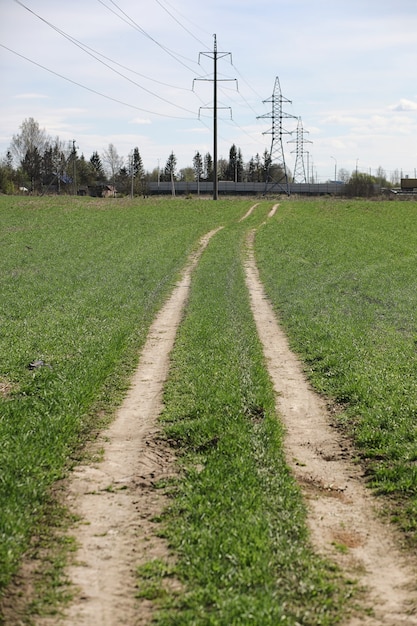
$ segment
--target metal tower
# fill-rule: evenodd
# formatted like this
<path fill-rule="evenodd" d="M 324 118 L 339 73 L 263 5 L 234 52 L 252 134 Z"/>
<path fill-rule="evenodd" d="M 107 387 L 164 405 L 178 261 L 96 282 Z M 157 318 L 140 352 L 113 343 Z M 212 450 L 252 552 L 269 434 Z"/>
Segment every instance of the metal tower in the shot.
<path fill-rule="evenodd" d="M 269 99 L 262 101 L 265 103 L 272 103 L 272 109 L 270 113 L 260 116 L 256 119 L 268 118 L 272 119 L 271 129 L 262 134 L 272 134 L 270 156 L 265 181 L 266 185 L 265 192 L 268 188 L 268 183 L 273 183 L 272 188 L 276 185 L 280 187 L 287 195 L 290 195 L 288 177 L 282 141 L 282 134 L 291 134 L 283 128 L 282 121 L 285 118 L 296 118 L 296 116 L 291 115 L 283 111 L 283 103 L 292 103 L 282 95 L 279 79 L 276 76 L 273 94 Z"/>
<path fill-rule="evenodd" d="M 304 143 L 312 143 L 311 141 L 304 138 L 305 133 L 309 133 L 303 127 L 301 117 L 299 117 L 298 120 L 297 129 L 291 133 L 296 135 L 295 139 L 288 140 L 288 143 L 296 143 L 296 149 L 290 153 L 296 153 L 293 177 L 293 183 L 303 183 L 310 182 L 307 180 L 304 162 Z"/>
<path fill-rule="evenodd" d="M 214 65 L 214 70 L 213 79 L 207 79 L 199 78 L 193 80 L 210 80 L 213 84 L 214 88 L 213 97 L 213 107 L 199 107 L 202 108 L 213 108 L 213 199 L 218 201 L 218 170 L 217 147 L 217 134 L 218 112 L 218 108 L 226 108 L 224 107 L 218 107 L 217 100 L 217 87 L 219 81 L 229 81 L 233 80 L 236 81 L 236 79 L 218 79 L 217 74 L 217 60 L 228 56 L 232 57 L 230 52 L 219 52 L 217 48 L 217 38 L 215 33 L 214 36 L 214 48 L 213 52 L 200 52 L 200 55 L 207 56 L 213 59 Z"/>

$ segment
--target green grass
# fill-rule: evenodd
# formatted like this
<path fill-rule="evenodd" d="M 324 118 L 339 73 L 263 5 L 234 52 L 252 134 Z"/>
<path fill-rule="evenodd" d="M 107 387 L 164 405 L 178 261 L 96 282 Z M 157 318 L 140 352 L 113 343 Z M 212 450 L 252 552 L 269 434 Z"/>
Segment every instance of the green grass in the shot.
<path fill-rule="evenodd" d="M 352 435 L 374 490 L 396 502 L 396 517 L 412 539 L 417 537 L 417 328 L 415 320 L 417 300 L 417 208 L 414 202 L 283 201 L 274 218 L 261 227 L 272 202 L 262 202 L 251 217 L 239 224 L 238 220 L 253 203 L 249 200 L 145 200 L 136 201 L 0 197 L 0 588 L 0 594 L 16 571 L 23 553 L 48 518 L 52 485 L 81 457 L 83 444 L 109 418 L 122 397 L 151 323 L 200 236 L 221 224 L 226 227 L 211 240 L 193 276 L 191 294 L 172 357 L 171 377 L 165 391 L 165 434 L 180 456 L 181 478 L 167 485 L 172 504 L 161 526 L 176 557 L 175 563 L 151 562 L 138 571 L 138 596 L 160 603 L 159 624 L 289 624 L 337 624 L 350 592 L 330 565 L 318 558 L 310 549 L 303 502 L 282 455 L 282 430 L 274 409 L 274 397 L 253 322 L 243 278 L 242 257 L 246 230 L 257 226 L 256 255 L 266 289 L 315 387 L 344 408 L 339 420 Z M 67 591 L 61 585 L 62 555 L 73 547 L 63 545 L 52 562 L 45 558 L 45 575 L 55 599 L 45 598 L 30 610 L 40 612 Z M 172 577 L 180 580 L 183 592 L 175 593 L 163 580 Z M 45 364 L 32 370 L 28 365 L 38 359 Z"/>
<path fill-rule="evenodd" d="M 165 520 L 167 538 L 177 557 L 175 573 L 186 589 L 172 600 L 173 607 L 160 613 L 156 623 L 165 625 L 294 624 L 337 624 L 346 592 L 334 569 L 315 555 L 310 548 L 305 523 L 305 509 L 298 489 L 286 465 L 282 450 L 282 429 L 275 415 L 274 396 L 251 313 L 244 280 L 242 259 L 245 233 L 264 219 L 271 204 L 263 203 L 252 218 L 218 233 L 207 248 L 194 275 L 190 299 L 172 357 L 172 365 L 165 395 L 165 410 L 162 417 L 167 438 L 180 454 L 184 477 L 179 481 L 174 499 Z"/>
<path fill-rule="evenodd" d="M 22 198 L 4 197 L 0 199 L 0 244 L 2 252 L 0 274 L 0 592 L 10 580 L 41 516 L 49 488 L 79 455 L 80 446 L 91 431 L 100 426 L 100 416 L 110 412 L 119 401 L 127 385 L 128 376 L 136 363 L 149 326 L 199 237 L 214 227 L 240 215 L 242 210 L 237 203 L 180 200 L 131 202 L 65 198 Z M 45 364 L 32 370 L 28 365 L 38 359 Z"/>
<path fill-rule="evenodd" d="M 304 359 L 307 371 L 315 387 L 341 405 L 344 410 L 340 419 L 352 435 L 359 454 L 365 465 L 370 483 L 377 493 L 388 495 L 396 504 L 396 516 L 415 544 L 417 537 L 417 304 L 417 207 L 415 202 L 343 202 L 330 200 L 282 203 L 275 218 L 259 231 L 256 241 L 256 252 L 266 289 L 288 333 L 292 346 Z"/>

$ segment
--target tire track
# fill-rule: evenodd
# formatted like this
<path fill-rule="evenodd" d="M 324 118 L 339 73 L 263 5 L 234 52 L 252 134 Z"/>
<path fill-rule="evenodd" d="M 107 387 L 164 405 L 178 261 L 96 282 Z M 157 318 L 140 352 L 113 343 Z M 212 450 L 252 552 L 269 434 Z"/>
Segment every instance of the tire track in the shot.
<path fill-rule="evenodd" d="M 331 417 L 324 402 L 307 384 L 300 362 L 290 350 L 287 339 L 280 327 L 262 286 L 256 265 L 253 248 L 255 231 L 250 231 L 247 241 L 248 252 L 245 270 L 251 305 L 259 336 L 263 346 L 267 365 L 277 396 L 276 407 L 286 429 L 285 446 L 288 463 L 300 485 L 307 502 L 312 542 L 317 550 L 338 563 L 348 578 L 357 580 L 365 589 L 364 603 L 372 612 L 372 616 L 359 613 L 346 619 L 347 626 L 382 626 L 417 625 L 416 562 L 397 548 L 400 544 L 396 531 L 378 518 L 376 500 L 364 485 L 360 468 L 352 463 L 349 445 L 331 425 Z"/>
<path fill-rule="evenodd" d="M 138 565 L 156 557 L 167 558 L 168 552 L 164 541 L 157 536 L 152 518 L 161 513 L 166 503 L 164 496 L 154 486 L 157 481 L 172 474 L 174 465 L 172 452 L 156 439 L 159 431 L 156 422 L 162 408 L 163 386 L 168 373 L 170 355 L 189 291 L 192 271 L 216 229 L 201 239 L 199 248 L 190 258 L 180 280 L 150 328 L 137 370 L 131 382 L 131 388 L 108 430 L 102 433 L 95 447 L 104 449 L 102 462 L 77 467 L 70 480 L 67 499 L 70 508 L 81 517 L 76 530 L 76 539 L 79 546 L 75 563 L 68 569 L 68 576 L 79 592 L 62 620 L 40 620 L 38 624 L 59 623 L 71 626 L 105 626 L 146 624 L 150 622 L 152 611 L 151 602 L 135 600 L 135 571 Z"/>

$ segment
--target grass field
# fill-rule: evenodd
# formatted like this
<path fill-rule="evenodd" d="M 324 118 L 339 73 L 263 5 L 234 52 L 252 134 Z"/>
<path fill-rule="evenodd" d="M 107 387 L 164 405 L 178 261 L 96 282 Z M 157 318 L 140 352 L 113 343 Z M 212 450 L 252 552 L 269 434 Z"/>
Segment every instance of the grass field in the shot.
<path fill-rule="evenodd" d="M 215 226 L 238 216 L 239 208 L 228 203 L 147 202 L 141 206 L 120 202 L 66 198 L 54 199 L 2 197 L 0 201 L 0 241 L 1 251 L 0 298 L 0 590 L 8 582 L 29 539 L 42 508 L 48 488 L 77 457 L 80 445 L 91 430 L 97 427 L 97 416 L 103 414 L 120 400 L 128 375 L 136 362 L 149 325 L 199 237 Z M 44 364 L 31 370 L 30 364 L 41 360 Z"/>
<path fill-rule="evenodd" d="M 108 419 L 120 401 L 151 322 L 200 236 L 217 226 L 225 226 L 209 244 L 194 275 L 190 299 L 173 355 L 163 417 L 166 435 L 181 455 L 182 479 L 171 486 L 172 506 L 163 519 L 164 531 L 178 557 L 175 574 L 183 581 L 185 594 L 165 599 L 160 624 L 297 624 L 336 624 L 349 591 L 329 565 L 316 557 L 309 547 L 303 502 L 282 457 L 282 430 L 274 414 L 274 400 L 249 308 L 242 267 L 246 230 L 257 227 L 256 254 L 264 284 L 295 349 L 303 358 L 314 386 L 343 408 L 339 420 L 352 435 L 373 487 L 394 502 L 397 519 L 412 541 L 416 536 L 417 479 L 416 472 L 417 363 L 415 314 L 417 301 L 417 206 L 411 202 L 313 201 L 283 200 L 275 217 L 262 226 L 272 202 L 262 202 L 250 218 L 237 223 L 252 203 L 248 200 L 116 200 L 17 198 L 0 199 L 0 531 L 0 592 L 7 585 L 44 513 L 51 487 L 82 454 L 82 444 Z M 139 581 L 151 573 L 141 571 Z"/>
<path fill-rule="evenodd" d="M 260 230 L 256 242 L 257 257 L 266 289 L 289 335 L 293 349 L 302 356 L 308 373 L 316 388 L 339 404 L 343 410 L 340 420 L 352 435 L 360 457 L 366 466 L 369 481 L 378 493 L 387 495 L 395 505 L 395 515 L 412 542 L 416 544 L 417 514 L 417 223 L 417 206 L 415 202 L 325 201 L 282 203 L 278 217 Z"/>

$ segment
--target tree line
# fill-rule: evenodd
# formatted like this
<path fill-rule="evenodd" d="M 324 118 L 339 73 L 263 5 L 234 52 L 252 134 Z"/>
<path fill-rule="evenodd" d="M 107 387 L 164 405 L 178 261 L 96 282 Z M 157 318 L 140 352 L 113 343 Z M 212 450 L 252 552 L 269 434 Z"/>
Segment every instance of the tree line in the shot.
<path fill-rule="evenodd" d="M 119 194 L 145 194 L 148 182 L 201 181 L 213 181 L 214 175 L 212 154 L 196 152 L 190 166 L 178 170 L 176 157 L 173 151 L 168 157 L 164 167 L 156 167 L 151 171 L 145 171 L 139 148 L 135 147 L 126 159 L 121 157 L 112 143 L 100 154 L 95 150 L 88 160 L 79 153 L 75 141 L 65 143 L 57 137 L 51 138 L 33 117 L 23 121 L 17 134 L 13 135 L 9 148 L 4 158 L 0 160 L 0 192 L 10 194 L 19 190 L 37 193 L 59 193 L 76 194 L 93 187 L 108 185 Z M 273 163 L 267 150 L 261 155 L 257 154 L 245 163 L 240 149 L 234 144 L 230 147 L 228 159 L 219 159 L 217 165 L 219 180 L 238 182 L 263 182 L 267 180 L 283 180 L 284 173 L 281 167 Z M 373 196 L 378 187 L 391 187 L 395 182 L 388 182 L 384 171 L 380 166 L 375 177 L 355 171 L 351 174 L 345 170 L 339 170 L 339 180 L 345 183 L 345 195 Z M 288 177 L 291 182 L 291 173 L 287 170 Z"/>
<path fill-rule="evenodd" d="M 19 189 L 37 193 L 53 192 L 75 194 L 81 189 L 100 184 L 108 184 L 117 189 L 118 193 L 132 193 L 136 194 L 144 192 L 147 182 L 182 181 L 213 181 L 214 174 L 213 159 L 209 152 L 203 155 L 197 151 L 190 166 L 178 170 L 176 157 L 173 151 L 162 168 L 156 167 L 151 171 L 145 171 L 139 148 L 135 147 L 126 159 L 119 155 L 115 146 L 111 144 L 100 154 L 95 150 L 87 160 L 83 153 L 79 154 L 75 141 L 65 143 L 57 137 L 51 138 L 33 117 L 23 121 L 17 134 L 13 135 L 9 148 L 5 156 L 0 162 L 0 190 L 4 193 L 13 193 Z M 272 164 L 267 149 L 261 157 L 258 153 L 245 164 L 241 151 L 233 143 L 229 152 L 229 159 L 218 159 L 218 177 L 222 180 L 241 182 L 263 182 L 271 173 L 271 168 L 279 171 L 280 167 Z"/>

